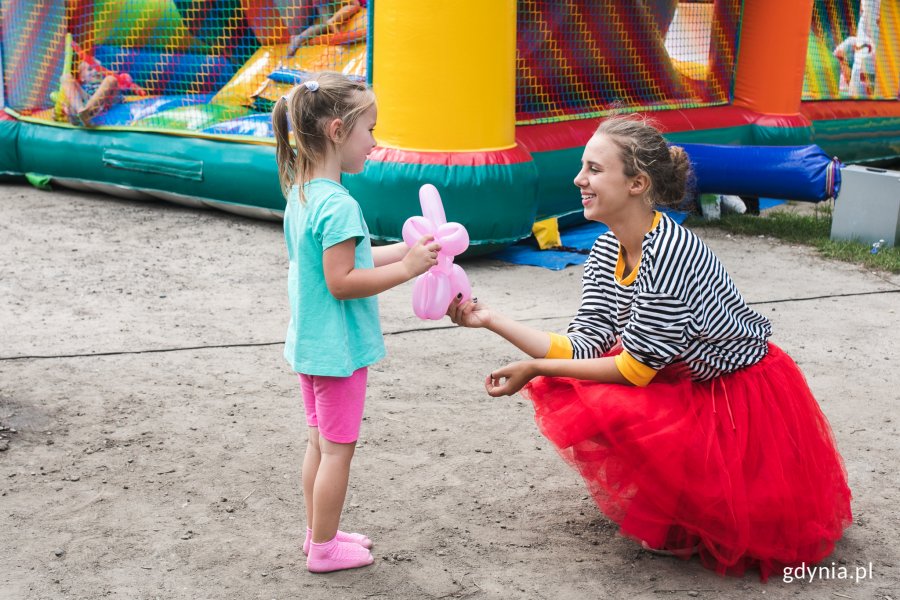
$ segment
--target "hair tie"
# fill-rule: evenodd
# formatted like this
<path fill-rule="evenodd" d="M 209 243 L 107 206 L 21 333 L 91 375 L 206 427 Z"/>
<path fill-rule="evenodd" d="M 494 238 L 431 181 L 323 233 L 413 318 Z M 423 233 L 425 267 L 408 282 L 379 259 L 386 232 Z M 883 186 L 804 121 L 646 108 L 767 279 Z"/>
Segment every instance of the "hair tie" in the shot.
<path fill-rule="evenodd" d="M 312 80 L 308 80 L 303 83 L 304 86 L 311 92 L 316 92 L 319 88 L 320 87 L 318 81 Z"/>

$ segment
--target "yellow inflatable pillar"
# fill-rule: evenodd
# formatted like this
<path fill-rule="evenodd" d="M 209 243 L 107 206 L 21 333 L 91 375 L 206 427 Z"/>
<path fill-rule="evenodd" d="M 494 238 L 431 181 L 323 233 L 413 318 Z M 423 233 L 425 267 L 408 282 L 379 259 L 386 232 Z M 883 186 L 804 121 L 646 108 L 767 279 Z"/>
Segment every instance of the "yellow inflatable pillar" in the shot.
<path fill-rule="evenodd" d="M 469 151 L 506 149 L 515 146 L 516 0 L 456 0 L 379 0 L 375 2 L 372 81 L 378 100 L 378 120 L 376 135 L 380 145 L 385 147 L 427 151 Z"/>
<path fill-rule="evenodd" d="M 361 205 L 374 239 L 399 240 L 403 223 L 409 216 L 421 214 L 417 190 L 426 182 L 438 187 L 448 220 L 462 223 L 468 230 L 470 241 L 469 253 L 484 253 L 529 236 L 537 211 L 537 168 L 529 152 L 516 143 L 515 121 L 516 51 L 516 0 L 377 0 L 373 6 L 370 48 L 372 63 L 370 78 L 377 98 L 378 114 L 375 135 L 378 145 L 369 155 L 363 174 L 348 176 L 344 180 Z"/>

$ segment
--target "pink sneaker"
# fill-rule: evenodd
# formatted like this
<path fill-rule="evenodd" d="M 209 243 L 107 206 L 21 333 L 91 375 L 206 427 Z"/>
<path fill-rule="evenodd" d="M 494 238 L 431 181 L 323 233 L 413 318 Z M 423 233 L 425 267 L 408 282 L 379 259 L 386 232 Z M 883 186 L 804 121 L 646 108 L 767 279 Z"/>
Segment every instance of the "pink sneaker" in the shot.
<path fill-rule="evenodd" d="M 357 568 L 370 565 L 375 561 L 369 551 L 358 544 L 350 542 L 340 542 L 335 538 L 326 543 L 311 543 L 309 554 L 307 558 L 307 567 L 310 572 L 317 573 L 323 573 Z"/>
<path fill-rule="evenodd" d="M 338 530 L 336 536 L 336 540 L 343 542 L 350 542 L 355 543 L 367 549 L 372 549 L 373 543 L 365 534 L 355 533 L 349 533 Z M 312 535 L 311 529 L 307 528 L 306 537 L 303 546 L 303 553 L 308 556 Z"/>

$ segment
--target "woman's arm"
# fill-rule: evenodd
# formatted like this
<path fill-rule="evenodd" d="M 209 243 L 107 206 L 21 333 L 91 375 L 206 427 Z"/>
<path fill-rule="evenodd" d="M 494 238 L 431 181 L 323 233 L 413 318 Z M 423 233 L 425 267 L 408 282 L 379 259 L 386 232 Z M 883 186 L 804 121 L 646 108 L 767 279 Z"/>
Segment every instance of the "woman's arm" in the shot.
<path fill-rule="evenodd" d="M 343 300 L 373 296 L 422 274 L 437 263 L 437 255 L 440 245 L 433 241 L 432 236 L 424 236 L 417 244 L 406 253 L 402 260 L 370 269 L 360 269 L 355 267 L 355 239 L 351 238 L 327 248 L 323 256 L 323 267 L 327 287 L 335 298 Z"/>
<path fill-rule="evenodd" d="M 407 255 L 409 248 L 405 242 L 398 242 L 398 243 L 382 246 L 373 246 L 372 251 L 373 259 L 375 267 L 377 267 L 397 262 L 401 260 Z"/>
<path fill-rule="evenodd" d="M 485 328 L 499 335 L 530 356 L 537 358 L 546 356 L 551 344 L 550 334 L 523 324 L 489 308 L 476 300 L 461 302 L 455 298 L 446 312 L 453 322 L 462 326 L 476 328 Z"/>
<path fill-rule="evenodd" d="M 505 339 L 530 356 L 543 359 L 547 354 L 550 348 L 551 340 L 550 334 L 521 323 L 499 313 L 494 313 L 487 328 Z"/>
<path fill-rule="evenodd" d="M 514 394 L 532 379 L 538 376 L 567 377 L 578 379 L 627 385 L 632 385 L 620 372 L 613 357 L 602 357 L 593 359 L 539 359 L 515 362 L 492 371 L 486 379 L 485 386 L 488 394 L 495 397 Z"/>

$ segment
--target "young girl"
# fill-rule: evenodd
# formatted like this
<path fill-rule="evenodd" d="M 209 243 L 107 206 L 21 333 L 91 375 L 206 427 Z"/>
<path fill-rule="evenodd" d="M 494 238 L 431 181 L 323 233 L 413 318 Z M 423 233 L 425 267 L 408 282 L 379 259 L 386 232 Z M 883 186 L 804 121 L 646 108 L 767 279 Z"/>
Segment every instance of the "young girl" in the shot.
<path fill-rule="evenodd" d="M 299 375 L 310 437 L 301 471 L 308 526 L 304 547 L 310 572 L 326 572 L 371 565 L 370 541 L 366 536 L 337 530 L 348 484 L 349 469 L 362 419 L 368 365 L 380 360 L 385 354 L 375 295 L 425 272 L 436 263 L 439 246 L 426 235 L 411 250 L 403 243 L 373 248 L 360 207 L 341 184 L 341 173 L 359 173 L 374 144 L 373 131 L 377 117 L 373 91 L 336 73 L 322 73 L 299 85 L 274 105 L 273 118 L 280 180 L 288 201 L 283 222 L 289 259 L 288 291 L 291 313 L 285 344 L 285 357 Z M 295 135 L 296 154 L 290 144 L 289 122 Z"/>
<path fill-rule="evenodd" d="M 846 474 L 829 426 L 794 361 L 768 340 L 772 329 L 768 320 L 748 307 L 723 267 L 704 242 L 653 207 L 677 205 L 684 196 L 691 165 L 682 148 L 668 146 L 658 131 L 638 118 L 616 117 L 605 120 L 585 147 L 576 183 L 586 218 L 605 223 L 611 230 L 597 239 L 584 266 L 582 304 L 565 335 L 536 331 L 474 301 L 452 304 L 448 313 L 455 323 L 490 329 L 535 358 L 494 369 L 484 383 L 490 396 L 512 395 L 523 388 L 533 402 L 539 427 L 583 478 L 600 508 L 630 537 L 642 543 L 646 549 L 686 557 L 698 553 L 704 565 L 721 573 L 741 575 L 750 566 L 759 568 L 763 580 L 780 567 L 818 562 L 828 555 L 852 519 Z"/>

